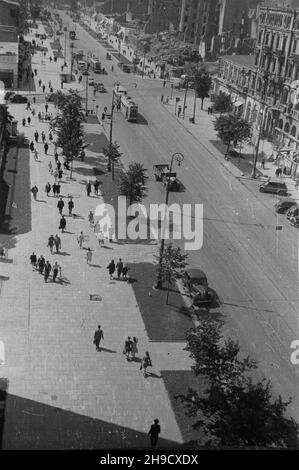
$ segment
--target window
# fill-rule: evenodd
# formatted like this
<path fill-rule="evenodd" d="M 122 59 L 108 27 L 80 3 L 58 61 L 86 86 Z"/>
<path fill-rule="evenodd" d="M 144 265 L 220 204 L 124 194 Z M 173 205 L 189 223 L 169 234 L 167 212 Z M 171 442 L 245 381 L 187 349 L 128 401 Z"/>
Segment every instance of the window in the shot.
<path fill-rule="evenodd" d="M 297 45 L 297 40 L 294 40 L 293 45 L 293 47 L 292 52 L 295 53 L 296 53 Z"/>

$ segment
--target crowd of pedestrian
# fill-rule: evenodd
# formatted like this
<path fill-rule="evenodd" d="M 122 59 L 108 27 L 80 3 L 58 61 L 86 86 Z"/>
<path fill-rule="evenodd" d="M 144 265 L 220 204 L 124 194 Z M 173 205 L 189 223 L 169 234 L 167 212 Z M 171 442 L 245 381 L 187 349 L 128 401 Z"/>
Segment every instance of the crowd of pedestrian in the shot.
<path fill-rule="evenodd" d="M 30 256 L 30 262 L 33 269 L 35 271 L 42 275 L 43 275 L 45 283 L 47 282 L 49 278 L 51 273 L 52 273 L 52 281 L 55 282 L 57 278 L 58 274 L 61 279 L 61 267 L 56 260 L 52 266 L 49 261 L 49 260 L 46 261 L 43 255 L 39 255 L 38 259 L 34 251 Z"/>

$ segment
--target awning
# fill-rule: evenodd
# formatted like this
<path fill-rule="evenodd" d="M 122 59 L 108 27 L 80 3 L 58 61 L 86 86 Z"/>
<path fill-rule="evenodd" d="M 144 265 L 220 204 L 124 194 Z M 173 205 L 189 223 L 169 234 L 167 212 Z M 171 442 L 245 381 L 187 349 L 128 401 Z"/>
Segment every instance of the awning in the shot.
<path fill-rule="evenodd" d="M 244 102 L 240 100 L 238 100 L 234 102 L 233 105 L 235 107 L 239 107 L 244 105 Z"/>

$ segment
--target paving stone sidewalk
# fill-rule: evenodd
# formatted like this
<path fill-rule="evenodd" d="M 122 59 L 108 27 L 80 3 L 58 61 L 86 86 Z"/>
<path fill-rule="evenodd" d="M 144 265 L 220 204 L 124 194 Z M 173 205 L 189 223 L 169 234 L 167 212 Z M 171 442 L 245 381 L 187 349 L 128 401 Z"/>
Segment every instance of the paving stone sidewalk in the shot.
<path fill-rule="evenodd" d="M 61 235 L 62 243 L 61 254 L 51 255 L 46 245 L 49 235 L 58 233 L 59 217 L 56 198 L 46 196 L 44 188 L 47 181 L 54 183 L 48 171 L 48 161 L 54 162 L 54 148 L 51 143 L 46 157 L 40 138 L 37 146 L 38 162 L 30 155 L 31 187 L 35 184 L 39 187 L 38 200 L 32 202 L 32 230 L 15 237 L 15 245 L 7 252 L 12 263 L 1 265 L 2 273 L 10 279 L 2 286 L 0 301 L 0 339 L 5 344 L 5 363 L 1 365 L 0 374 L 9 381 L 9 393 L 6 405 L 3 449 L 124 448 L 148 447 L 147 431 L 154 418 L 159 417 L 162 427 L 161 446 L 174 447 L 182 443 L 182 436 L 176 421 L 160 370 L 190 370 L 190 361 L 182 343 L 150 343 L 140 313 L 132 288 L 128 283 L 109 279 L 106 267 L 110 260 L 121 258 L 130 263 L 152 262 L 156 246 L 142 245 L 136 249 L 136 245 L 108 244 L 106 249 L 98 246 L 94 233 L 88 223 L 88 211 L 95 210 L 99 198 L 86 196 L 84 170 L 89 171 L 88 163 L 75 161 L 73 181 L 64 175 L 61 192 L 63 196 L 74 194 L 76 218 L 67 217 L 67 231 Z M 145 379 L 141 374 L 139 362 L 127 362 L 122 353 L 124 342 L 127 335 L 138 336 L 139 358 L 148 350 L 153 360 L 153 376 Z M 37 272 L 33 272 L 28 259 L 32 251 L 45 256 L 52 264 L 57 260 L 62 267 L 62 282 L 46 282 Z M 48 124 L 39 122 L 35 115 L 30 125 L 22 129 L 29 140 L 33 140 L 35 128 L 48 134 Z M 93 251 L 92 267 L 85 262 L 86 250 L 78 248 L 77 235 L 82 231 L 89 237 L 83 248 L 90 247 Z M 93 344 L 93 333 L 99 323 L 104 331 L 103 351 L 97 353 Z M 10 111 L 20 124 L 25 113 L 25 104 L 10 105 Z M 50 77 L 47 65 L 39 67 L 37 77 L 45 81 Z M 59 71 L 53 69 L 50 81 L 59 89 L 59 82 L 54 78 Z M 101 301 L 90 301 L 90 294 L 99 294 Z M 35 104 L 36 113 L 44 109 L 44 103 Z M 49 112 L 55 113 L 54 105 L 49 103 Z M 87 156 L 94 154 L 87 148 Z M 8 234 L 0 238 L 12 237 Z"/>

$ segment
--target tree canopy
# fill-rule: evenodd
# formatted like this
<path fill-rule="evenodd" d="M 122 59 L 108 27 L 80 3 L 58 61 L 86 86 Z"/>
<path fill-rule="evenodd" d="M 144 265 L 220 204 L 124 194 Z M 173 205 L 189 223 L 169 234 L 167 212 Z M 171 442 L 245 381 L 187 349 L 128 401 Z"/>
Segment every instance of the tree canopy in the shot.
<path fill-rule="evenodd" d="M 157 259 L 159 259 L 159 278 L 161 279 L 162 283 L 167 282 L 167 292 L 166 303 L 168 304 L 170 286 L 175 285 L 176 280 L 182 277 L 183 270 L 186 268 L 187 262 L 188 254 L 183 254 L 180 248 L 176 248 L 170 243 L 165 247 L 162 255 L 156 256 Z"/>
<path fill-rule="evenodd" d="M 212 85 L 212 79 L 210 75 L 204 67 L 194 73 L 194 85 L 197 98 L 201 98 L 201 110 L 203 107 L 203 103 L 205 98 L 209 97 L 209 93 Z"/>
<path fill-rule="evenodd" d="M 125 196 L 129 199 L 129 204 L 141 202 L 144 197 L 145 197 L 147 192 L 146 181 L 148 178 L 146 174 L 146 169 L 144 169 L 143 165 L 137 162 L 130 163 L 127 171 L 121 174 L 119 187 L 120 191 L 120 194 Z"/>
<path fill-rule="evenodd" d="M 82 124 L 84 117 L 82 110 L 82 99 L 76 92 L 72 91 L 67 94 L 65 94 L 60 91 L 56 93 L 56 103 L 60 113 L 51 121 L 51 129 L 57 134 L 57 145 L 62 148 L 67 160 L 70 160 L 75 157 L 78 157 L 83 142 L 84 134 Z"/>
<path fill-rule="evenodd" d="M 225 113 L 230 112 L 233 110 L 233 106 L 232 102 L 231 97 L 230 95 L 223 92 L 220 92 L 218 96 L 217 94 L 214 99 L 213 108 L 215 112 Z"/>
<path fill-rule="evenodd" d="M 214 127 L 217 133 L 217 135 L 227 147 L 227 154 L 229 151 L 230 146 L 233 141 L 235 146 L 240 143 L 250 138 L 252 134 L 251 124 L 249 123 L 235 114 L 229 114 L 227 115 L 221 115 L 215 119 L 214 123 Z"/>
<path fill-rule="evenodd" d="M 298 424 L 291 418 L 284 415 L 291 400 L 283 401 L 281 396 L 274 398 L 270 381 L 265 378 L 256 382 L 249 376 L 250 371 L 257 368 L 257 363 L 249 357 L 241 358 L 239 343 L 229 338 L 225 341 L 221 334 L 222 323 L 209 319 L 201 319 L 198 327 L 194 328 L 188 332 L 186 350 L 190 352 L 190 356 L 194 361 L 192 368 L 193 372 L 206 378 L 206 388 L 203 394 L 195 389 L 189 389 L 186 395 L 176 396 L 182 401 L 187 415 L 194 420 L 193 427 L 204 433 L 204 443 L 221 446 L 253 446 L 280 447 L 285 448 L 298 446 Z"/>

